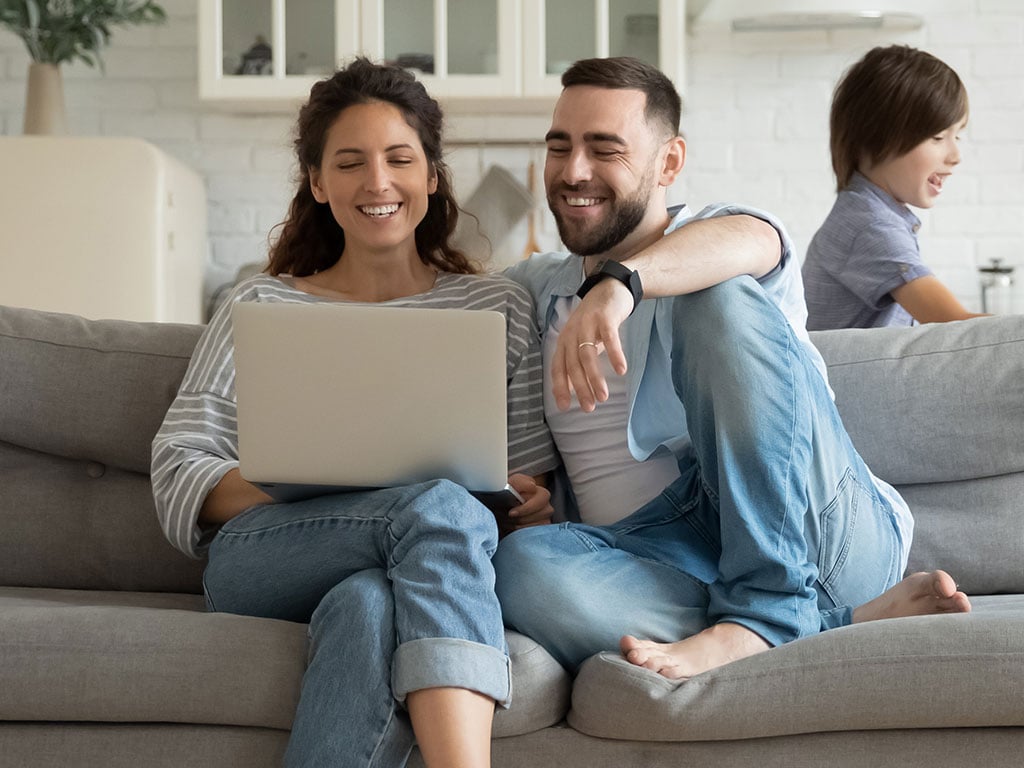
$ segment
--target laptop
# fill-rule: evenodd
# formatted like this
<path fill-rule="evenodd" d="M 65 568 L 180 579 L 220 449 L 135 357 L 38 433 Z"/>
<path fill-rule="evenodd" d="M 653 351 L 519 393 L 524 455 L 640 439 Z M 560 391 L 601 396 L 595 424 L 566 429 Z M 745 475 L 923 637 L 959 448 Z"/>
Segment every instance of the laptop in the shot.
<path fill-rule="evenodd" d="M 325 494 L 399 486 L 435 479 L 448 479 L 462 485 L 500 514 L 523 500 L 507 483 L 507 438 L 505 317 L 493 311 L 320 303 L 305 304 L 240 302 L 231 308 L 235 351 L 239 461 L 241 475 L 279 501 L 294 501 Z"/>

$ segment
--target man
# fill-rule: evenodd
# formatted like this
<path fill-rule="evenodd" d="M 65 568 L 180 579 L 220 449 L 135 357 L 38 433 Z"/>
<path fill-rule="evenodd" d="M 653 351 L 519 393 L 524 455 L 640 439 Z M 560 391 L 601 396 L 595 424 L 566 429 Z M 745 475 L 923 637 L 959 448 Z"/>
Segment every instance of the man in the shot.
<path fill-rule="evenodd" d="M 685 678 L 791 640 L 846 623 L 907 614 L 969 610 L 969 603 L 946 573 L 916 574 L 897 584 L 906 564 L 913 522 L 896 491 L 872 475 L 851 444 L 833 404 L 823 361 L 808 339 L 799 266 L 785 232 L 765 214 L 719 205 L 693 221 L 685 208 L 672 218 L 666 211 L 666 191 L 683 170 L 686 146 L 678 134 L 681 101 L 667 77 L 640 61 L 622 58 L 581 60 L 567 71 L 546 140 L 545 187 L 563 241 L 573 253 L 535 256 L 508 272 L 533 292 L 543 336 L 546 413 L 568 475 L 567 515 L 582 522 L 521 530 L 503 541 L 494 560 L 506 624 L 541 642 L 569 670 L 595 652 L 620 647 L 629 660 L 673 678 Z"/>

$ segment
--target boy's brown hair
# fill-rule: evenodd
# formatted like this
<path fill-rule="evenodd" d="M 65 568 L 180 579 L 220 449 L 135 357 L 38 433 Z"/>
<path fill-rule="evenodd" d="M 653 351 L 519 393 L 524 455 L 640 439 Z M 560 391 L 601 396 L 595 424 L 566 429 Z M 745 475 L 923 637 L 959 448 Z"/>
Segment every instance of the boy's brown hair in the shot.
<path fill-rule="evenodd" d="M 830 148 L 838 191 L 846 187 L 863 160 L 874 164 L 905 154 L 925 140 L 968 117 L 968 99 L 966 89 L 955 71 L 939 59 L 926 52 L 903 45 L 874 48 L 846 72 L 835 89 L 830 117 Z"/>

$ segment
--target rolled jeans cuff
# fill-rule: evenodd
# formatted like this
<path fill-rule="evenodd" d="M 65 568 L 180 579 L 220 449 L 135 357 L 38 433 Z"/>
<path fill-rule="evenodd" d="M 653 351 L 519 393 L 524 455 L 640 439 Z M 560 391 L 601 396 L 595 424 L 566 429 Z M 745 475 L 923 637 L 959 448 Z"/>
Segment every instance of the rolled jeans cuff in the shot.
<path fill-rule="evenodd" d="M 493 699 L 497 705 L 507 709 L 511 699 L 511 669 L 509 656 L 490 646 L 462 639 L 448 638 L 423 638 L 401 643 L 395 651 L 392 670 L 392 692 L 397 701 L 404 702 L 408 693 L 427 688 L 450 687 L 470 689 Z"/>
<path fill-rule="evenodd" d="M 787 627 L 763 621 L 747 616 L 724 616 L 716 619 L 715 623 L 733 623 L 742 626 L 758 635 L 772 647 L 778 647 L 801 637 L 796 627 Z"/>

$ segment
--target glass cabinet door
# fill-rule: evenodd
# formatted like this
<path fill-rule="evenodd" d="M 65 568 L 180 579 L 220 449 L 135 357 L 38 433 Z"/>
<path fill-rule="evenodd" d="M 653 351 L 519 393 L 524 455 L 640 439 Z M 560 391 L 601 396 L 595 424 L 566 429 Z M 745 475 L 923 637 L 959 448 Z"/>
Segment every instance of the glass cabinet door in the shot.
<path fill-rule="evenodd" d="M 425 74 L 433 74 L 437 71 L 435 41 L 435 10 L 432 3 L 421 0 L 382 0 L 383 17 L 379 34 L 383 43 L 383 58 L 405 68 L 412 69 Z"/>
<path fill-rule="evenodd" d="M 518 0 L 363 0 L 364 33 L 363 48 L 370 56 L 386 60 L 417 72 L 435 96 L 491 96 L 514 95 L 518 92 L 520 54 L 515 44 Z"/>
<path fill-rule="evenodd" d="M 271 0 L 221 0 L 222 75 L 255 76 L 325 74 L 333 72 L 335 64 L 335 0 L 286 0 L 282 3 Z"/>
<path fill-rule="evenodd" d="M 333 73 L 337 64 L 335 42 L 336 15 L 335 0 L 286 0 L 284 53 L 285 73 L 289 75 L 312 75 L 321 76 Z"/>
<path fill-rule="evenodd" d="M 314 82 L 334 70 L 339 60 L 357 50 L 359 41 L 358 0 L 203 0 L 199 5 L 200 97 L 228 101 L 260 103 L 285 103 L 305 98 Z"/>
<path fill-rule="evenodd" d="M 608 56 L 629 56 L 637 58 L 655 66 L 660 66 L 659 33 L 659 0 L 609 0 L 609 37 Z"/>
<path fill-rule="evenodd" d="M 498 18 L 498 0 L 447 0 L 448 75 L 488 75 L 493 76 L 498 74 L 498 57 L 499 39 Z"/>
<path fill-rule="evenodd" d="M 275 8 L 276 3 L 266 0 L 257 3 L 250 0 L 222 0 L 222 75 L 273 76 L 282 65 L 284 75 L 326 74 L 333 71 L 335 59 L 335 0 L 286 0 L 282 8 Z M 275 65 L 275 48 L 279 54 Z"/>
<path fill-rule="evenodd" d="M 314 82 L 357 54 L 393 62 L 418 72 L 432 94 L 469 108 L 491 109 L 497 99 L 515 99 L 546 111 L 560 90 L 559 75 L 575 60 L 594 56 L 633 55 L 656 64 L 681 87 L 685 72 L 685 0 L 204 0 L 199 3 L 200 98 L 283 106 L 305 99 Z"/>
<path fill-rule="evenodd" d="M 266 0 L 252 2 L 245 0 L 222 0 L 221 31 L 221 45 L 222 49 L 221 66 L 223 75 L 269 76 L 273 75 L 272 42 L 274 36 L 273 3 Z"/>
<path fill-rule="evenodd" d="M 560 90 L 559 76 L 572 62 L 582 58 L 612 56 L 634 56 L 659 67 L 680 87 L 684 68 L 685 0 L 524 0 L 524 87 L 527 95 L 556 95 Z"/>
<path fill-rule="evenodd" d="M 544 9 L 544 38 L 543 73 L 549 75 L 560 75 L 576 60 L 597 56 L 598 18 L 594 12 L 595 4 L 594 0 L 547 0 Z"/>

